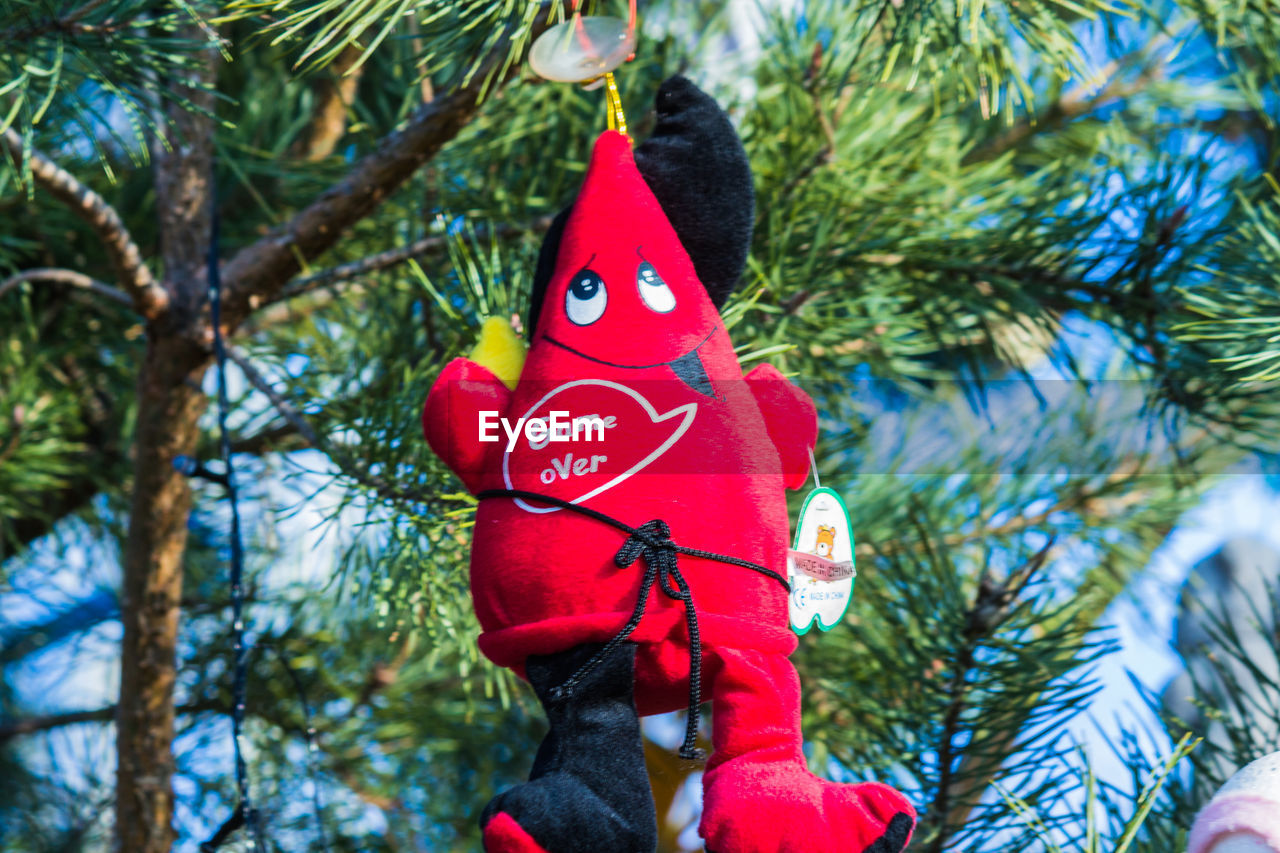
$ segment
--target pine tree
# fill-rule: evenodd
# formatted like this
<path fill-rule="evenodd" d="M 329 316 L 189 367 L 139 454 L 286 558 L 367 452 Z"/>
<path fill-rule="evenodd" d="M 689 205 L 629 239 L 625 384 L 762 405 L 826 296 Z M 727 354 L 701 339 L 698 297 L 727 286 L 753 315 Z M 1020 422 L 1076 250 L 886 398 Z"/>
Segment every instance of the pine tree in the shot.
<path fill-rule="evenodd" d="M 599 93 L 536 80 L 522 62 L 531 39 L 568 12 L 559 0 L 0 1 L 0 575 L 8 623 L 0 627 L 0 843 L 13 851 L 194 849 L 237 805 L 229 748 L 228 506 L 219 483 L 182 472 L 181 458 L 217 461 L 209 268 L 217 262 L 230 363 L 232 447 L 243 494 L 249 579 L 248 726 L 244 746 L 269 850 L 477 850 L 479 808 L 526 773 L 542 722 L 528 689 L 478 655 L 465 571 L 472 501 L 420 439 L 419 407 L 439 368 L 472 345 L 483 317 L 526 318 L 529 275 L 550 216 L 572 197 L 604 115 Z M 1195 777 L 1181 720 L 1117 747 L 1136 778 L 1133 791 L 1098 779 L 1068 732 L 1096 689 L 1089 667 L 1113 650 L 1105 617 L 1187 506 L 1242 459 L 1275 451 L 1280 399 L 1280 11 L 1271 0 L 932 2 L 921 0 L 728 4 L 643 2 L 638 57 L 618 75 L 635 135 L 645 136 L 656 85 L 674 71 L 689 73 L 731 110 L 752 161 L 759 203 L 750 269 L 725 315 L 744 363 L 770 360 L 807 387 L 822 411 L 819 475 L 846 498 L 858 537 L 859 582 L 844 626 L 803 640 L 799 653 L 813 768 L 830 776 L 885 778 L 907 791 L 922 813 L 912 850 L 1175 850 L 1210 787 Z M 55 659 L 86 672 L 109 644 L 119 700 L 103 707 L 48 707 L 31 698 Z M 648 747 L 659 809 L 676 806 L 662 849 L 678 851 L 686 767 L 665 752 L 658 726 Z M 323 548 L 300 554 L 304 519 L 326 516 Z"/>

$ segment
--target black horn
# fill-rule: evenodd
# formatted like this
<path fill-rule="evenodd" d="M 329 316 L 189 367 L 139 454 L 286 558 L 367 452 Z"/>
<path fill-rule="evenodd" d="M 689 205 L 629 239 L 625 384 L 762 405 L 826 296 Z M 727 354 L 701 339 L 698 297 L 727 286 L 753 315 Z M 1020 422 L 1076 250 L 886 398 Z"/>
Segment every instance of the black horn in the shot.
<path fill-rule="evenodd" d="M 651 188 L 693 262 L 697 274 L 718 309 L 739 283 L 749 251 L 754 220 L 754 194 L 749 161 L 734 127 L 715 101 L 683 76 L 675 76 L 662 83 L 656 98 L 657 123 L 653 134 L 634 151 L 639 172 Z"/>
<path fill-rule="evenodd" d="M 739 138 L 728 117 L 711 98 L 689 80 L 677 74 L 661 84 L 655 100 L 657 123 L 651 136 L 634 151 L 638 170 L 656 197 L 693 263 L 696 272 L 716 308 L 721 308 L 741 277 L 750 247 L 754 218 L 754 193 L 749 162 Z M 557 215 L 542 244 L 531 290 L 528 332 L 531 338 L 554 267 L 570 206 Z"/>

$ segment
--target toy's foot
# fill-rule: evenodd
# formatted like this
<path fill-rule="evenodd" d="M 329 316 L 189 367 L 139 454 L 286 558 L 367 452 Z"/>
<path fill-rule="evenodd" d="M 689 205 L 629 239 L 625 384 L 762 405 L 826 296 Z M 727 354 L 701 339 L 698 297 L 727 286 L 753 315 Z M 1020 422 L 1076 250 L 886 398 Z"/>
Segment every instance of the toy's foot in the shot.
<path fill-rule="evenodd" d="M 703 818 L 699 829 L 709 851 L 722 853 L 902 853 L 914 827 L 914 810 L 903 796 L 889 786 L 878 783 L 839 784 L 816 778 L 801 765 L 777 763 L 750 763 L 739 760 L 720 765 L 706 774 Z"/>
<path fill-rule="evenodd" d="M 633 698 L 635 645 L 626 643 L 613 649 L 577 679 L 573 688 L 562 688 L 601 647 L 583 645 L 555 655 L 530 657 L 526 662 L 527 674 L 547 713 L 550 730 L 539 748 L 528 782 L 494 797 L 482 814 L 484 848 L 487 853 L 653 853 L 657 845 L 657 822 L 644 759 L 639 722 Z"/>
<path fill-rule="evenodd" d="M 647 787 L 629 802 L 615 790 L 609 792 L 610 804 L 606 802 L 581 780 L 566 773 L 551 773 L 507 791 L 492 800 L 484 812 L 484 845 L 486 853 L 650 853 L 657 847 L 651 796 Z"/>

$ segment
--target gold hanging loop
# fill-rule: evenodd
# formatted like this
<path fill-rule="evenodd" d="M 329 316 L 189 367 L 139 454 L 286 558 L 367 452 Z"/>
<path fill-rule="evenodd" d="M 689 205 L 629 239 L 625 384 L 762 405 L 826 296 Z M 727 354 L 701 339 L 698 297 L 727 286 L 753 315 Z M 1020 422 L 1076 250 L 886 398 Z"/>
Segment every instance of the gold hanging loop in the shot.
<path fill-rule="evenodd" d="M 611 71 L 604 75 L 606 94 L 606 105 L 608 126 L 610 130 L 616 130 L 624 135 L 628 134 L 626 119 L 616 81 Z"/>

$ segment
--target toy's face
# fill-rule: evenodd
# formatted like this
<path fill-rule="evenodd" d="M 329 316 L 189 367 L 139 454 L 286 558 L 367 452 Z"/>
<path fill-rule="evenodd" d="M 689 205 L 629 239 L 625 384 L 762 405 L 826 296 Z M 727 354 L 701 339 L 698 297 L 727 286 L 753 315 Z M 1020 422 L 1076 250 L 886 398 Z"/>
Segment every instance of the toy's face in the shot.
<path fill-rule="evenodd" d="M 586 368 L 592 363 L 635 369 L 667 367 L 692 387 L 706 394 L 706 356 L 722 343 L 711 339 L 724 324 L 697 276 L 692 263 L 657 202 L 632 167 L 611 169 L 615 162 L 630 164 L 630 149 L 618 150 L 618 142 L 605 136 L 599 143 L 587 184 L 568 223 L 538 320 L 534 348 L 552 348 Z"/>
<path fill-rule="evenodd" d="M 573 269 L 552 282 L 539 324 L 540 341 L 589 361 L 618 367 L 643 368 L 666 364 L 679 376 L 697 384 L 699 372 L 705 372 L 700 353 L 720 324 L 720 319 L 686 258 L 673 257 L 671 251 L 647 251 L 646 246 L 620 235 L 617 241 L 570 265 Z"/>

